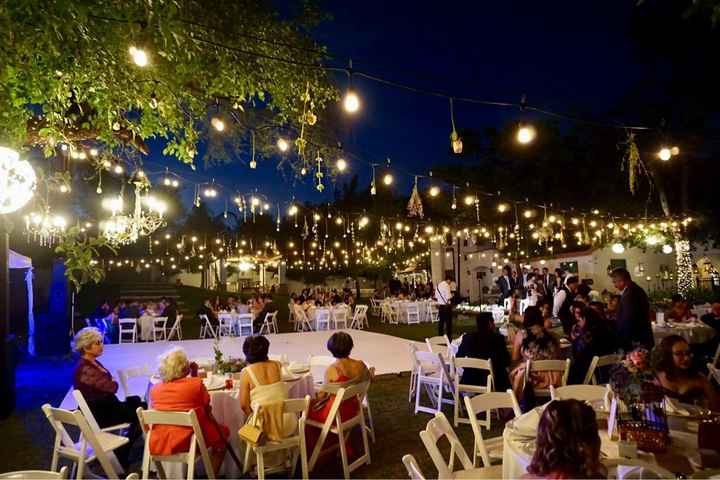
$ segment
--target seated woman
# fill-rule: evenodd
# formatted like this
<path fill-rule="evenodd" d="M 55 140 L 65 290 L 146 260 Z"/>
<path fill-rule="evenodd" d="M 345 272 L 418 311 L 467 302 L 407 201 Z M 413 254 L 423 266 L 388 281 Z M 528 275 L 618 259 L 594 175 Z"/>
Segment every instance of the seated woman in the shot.
<path fill-rule="evenodd" d="M 573 327 L 572 346 L 572 359 L 568 384 L 582 384 L 593 357 L 610 354 L 616 351 L 616 343 L 603 320 L 593 307 L 586 307 L 577 314 L 577 324 Z"/>
<path fill-rule="evenodd" d="M 607 471 L 600 461 L 601 444 L 595 412 L 590 406 L 578 400 L 556 400 L 549 403 L 540 418 L 536 440 L 536 448 L 526 474 L 520 478 L 527 479 L 606 478 Z"/>
<path fill-rule="evenodd" d="M 656 375 L 656 383 L 662 387 L 666 395 L 684 403 L 700 405 L 720 412 L 720 398 L 706 377 L 695 368 L 692 361 L 692 352 L 686 340 L 678 335 L 670 335 L 662 340 L 657 348 L 657 360 L 655 365 Z"/>
<path fill-rule="evenodd" d="M 510 364 L 510 358 L 504 337 L 495 331 L 492 312 L 481 312 L 476 318 L 477 332 L 464 334 L 456 356 L 459 358 L 466 357 L 492 360 L 494 391 L 506 391 L 510 386 L 508 374 L 508 368 Z M 462 384 L 482 386 L 486 384 L 487 372 L 476 369 L 464 369 L 461 379 Z"/>
<path fill-rule="evenodd" d="M 341 331 L 333 334 L 327 342 L 327 348 L 337 361 L 328 367 L 325 373 L 323 391 L 319 392 L 317 400 L 313 401 L 308 418 L 321 423 L 325 422 L 330 412 L 335 396 L 331 391 L 350 386 L 371 380 L 374 372 L 366 367 L 364 362 L 350 358 L 350 354 L 354 345 L 352 338 L 349 334 Z M 344 421 L 356 415 L 361 407 L 356 397 L 343 400 L 339 410 L 340 419 Z M 306 430 L 308 454 L 311 455 L 319 438 L 320 429 L 307 425 Z M 351 450 L 348 444 L 348 453 L 351 457 Z"/>
<path fill-rule="evenodd" d="M 542 305 L 540 306 L 542 313 L 543 321 L 543 325 L 546 330 L 550 330 L 553 326 L 552 315 L 552 302 L 547 301 L 543 301 Z"/>
<path fill-rule="evenodd" d="M 198 315 L 206 315 L 211 325 L 215 328 L 219 325 L 219 323 L 216 311 L 213 307 L 210 299 L 208 297 L 203 303 L 198 312 Z"/>
<path fill-rule="evenodd" d="M 214 472 L 218 472 L 226 452 L 225 447 L 229 434 L 228 428 L 218 424 L 212 416 L 210 404 L 210 396 L 201 378 L 188 376 L 190 372 L 190 363 L 183 349 L 176 347 L 160 356 L 159 374 L 164 382 L 155 385 L 150 391 L 150 402 L 153 409 L 164 411 L 186 412 L 195 410 L 205 443 L 211 451 L 211 461 Z M 191 427 L 185 427 L 169 425 L 158 425 L 153 427 L 149 448 L 152 455 L 169 455 L 188 451 L 193 433 Z"/>
<path fill-rule="evenodd" d="M 124 403 L 117 398 L 118 383 L 113 380 L 109 371 L 97 360 L 103 353 L 104 347 L 102 334 L 97 328 L 87 327 L 79 331 L 74 338 L 74 350 L 81 355 L 73 375 L 73 387 L 81 392 L 98 424 L 102 428 L 124 423 L 131 423 L 128 432 L 129 443 L 114 452 L 123 467 L 129 465 L 128 456 L 134 442 L 140 435 L 139 421 L 135 412 L 138 407 L 146 408 L 145 404 L 136 396 L 127 397 Z"/>
<path fill-rule="evenodd" d="M 688 303 L 681 295 L 677 294 L 672 297 L 672 305 L 671 309 L 666 316 L 666 320 L 680 323 L 684 322 L 688 322 L 695 318 L 691 313 Z"/>
<path fill-rule="evenodd" d="M 542 315 L 538 307 L 527 307 L 524 313 L 523 329 L 516 334 L 513 345 L 512 360 L 516 362 L 523 362 L 514 369 L 510 374 L 513 389 L 518 399 L 522 398 L 522 394 L 524 386 L 525 366 L 524 362 L 528 360 L 538 360 L 561 359 L 559 342 L 545 329 Z M 559 385 L 561 380 L 559 372 L 533 372 L 530 377 L 533 388 L 547 388 L 551 385 Z"/>

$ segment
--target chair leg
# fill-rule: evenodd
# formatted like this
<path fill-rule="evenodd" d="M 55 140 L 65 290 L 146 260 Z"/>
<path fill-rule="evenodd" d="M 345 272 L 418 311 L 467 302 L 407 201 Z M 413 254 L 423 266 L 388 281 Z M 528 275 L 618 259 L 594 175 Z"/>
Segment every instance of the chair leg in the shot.
<path fill-rule="evenodd" d="M 247 474 L 250 470 L 251 469 L 250 460 L 250 452 L 252 448 L 249 443 L 245 443 L 245 450 L 243 466 L 243 474 Z"/>
<path fill-rule="evenodd" d="M 256 449 L 257 476 L 259 480 L 264 480 L 265 476 L 265 474 L 264 469 L 265 471 L 264 462 L 264 456 L 262 450 L 258 449 Z"/>
<path fill-rule="evenodd" d="M 417 414 L 419 410 L 420 390 L 419 378 L 416 374 L 415 385 L 415 412 L 413 413 Z"/>
<path fill-rule="evenodd" d="M 350 475 L 348 459 L 345 443 L 346 438 L 342 429 L 338 426 L 338 438 L 342 464 L 344 474 L 344 478 L 347 480 L 350 478 Z M 338 425 L 341 424 L 338 419 Z"/>

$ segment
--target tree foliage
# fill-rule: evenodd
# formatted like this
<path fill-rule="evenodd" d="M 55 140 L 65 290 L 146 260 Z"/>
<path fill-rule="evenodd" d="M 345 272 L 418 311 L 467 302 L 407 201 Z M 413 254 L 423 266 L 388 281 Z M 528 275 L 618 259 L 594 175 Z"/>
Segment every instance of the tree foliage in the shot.
<path fill-rule="evenodd" d="M 193 164 L 198 151 L 198 143 L 207 138 L 207 118 L 220 113 L 241 127 L 236 135 L 247 140 L 247 127 L 268 131 L 278 127 L 302 129 L 308 110 L 317 112 L 338 96 L 325 71 L 315 67 L 326 58 L 326 49 L 315 43 L 308 34 L 322 16 L 306 2 L 293 18 L 281 17 L 266 1 L 222 0 L 211 4 L 198 0 L 79 0 L 19 0 L 0 2 L 0 143 L 13 145 L 40 144 L 50 156 L 58 142 L 98 140 L 111 147 L 130 142 L 143 151 L 145 139 L 160 138 L 166 141 L 164 153 Z M 131 46 L 146 51 L 150 63 L 144 68 L 134 64 L 128 51 Z M 253 109 L 263 114 L 247 118 Z M 212 151 L 214 155 L 223 155 L 221 149 Z"/>

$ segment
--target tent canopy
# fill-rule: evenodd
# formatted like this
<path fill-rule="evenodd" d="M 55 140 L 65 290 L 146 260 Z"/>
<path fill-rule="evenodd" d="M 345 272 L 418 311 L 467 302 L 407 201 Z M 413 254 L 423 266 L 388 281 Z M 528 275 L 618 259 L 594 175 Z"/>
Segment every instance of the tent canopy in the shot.
<path fill-rule="evenodd" d="M 9 250 L 9 268 L 14 269 L 19 269 L 32 268 L 32 261 L 30 258 L 20 254 L 12 250 Z"/>

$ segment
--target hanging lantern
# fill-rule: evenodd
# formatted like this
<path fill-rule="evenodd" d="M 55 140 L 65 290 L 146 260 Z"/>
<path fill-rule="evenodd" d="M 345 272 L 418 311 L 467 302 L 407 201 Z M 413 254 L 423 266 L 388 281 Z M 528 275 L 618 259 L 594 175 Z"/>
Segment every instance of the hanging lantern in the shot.
<path fill-rule="evenodd" d="M 20 160 L 19 154 L 14 150 L 4 147 L 0 147 L 0 214 L 11 213 L 23 207 L 33 196 L 36 185 L 36 175 L 31 165 L 26 160 Z"/>

